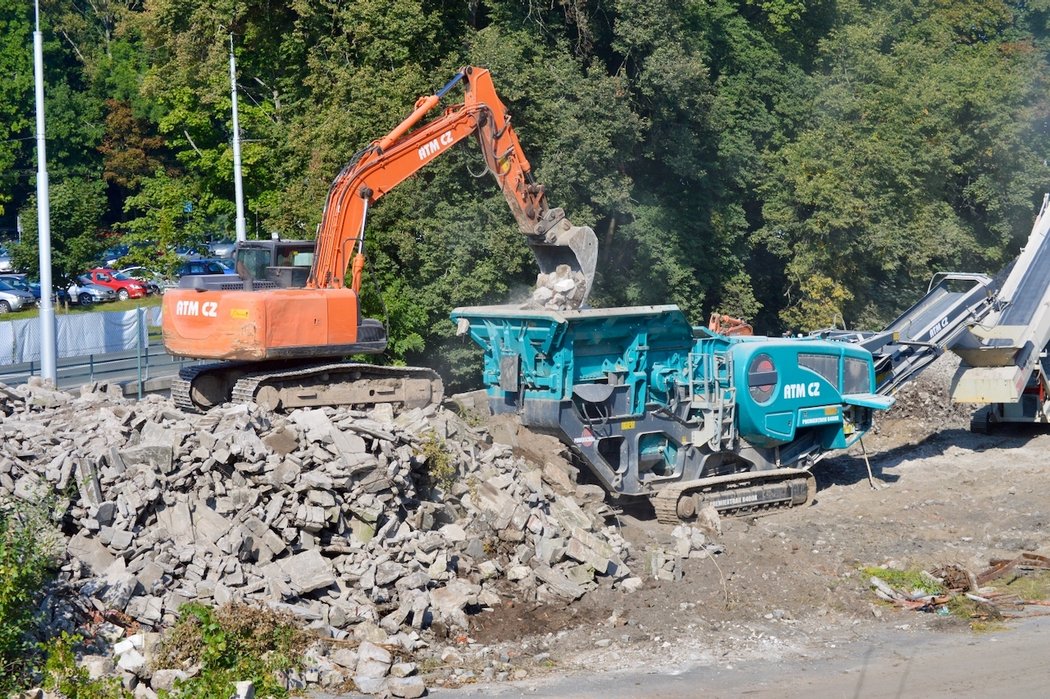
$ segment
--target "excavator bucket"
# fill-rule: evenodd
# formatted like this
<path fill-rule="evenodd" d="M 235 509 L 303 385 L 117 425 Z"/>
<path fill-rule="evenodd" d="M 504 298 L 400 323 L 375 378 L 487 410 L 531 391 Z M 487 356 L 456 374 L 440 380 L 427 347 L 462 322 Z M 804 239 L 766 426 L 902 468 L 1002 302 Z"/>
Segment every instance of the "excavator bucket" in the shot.
<path fill-rule="evenodd" d="M 528 241 L 540 269 L 532 299 L 533 304 L 556 310 L 578 309 L 585 304 L 593 286 L 598 252 L 598 240 L 592 228 L 585 226 L 573 226 L 563 215 L 543 235 L 529 236 Z M 551 211 L 560 214 L 560 208 Z"/>

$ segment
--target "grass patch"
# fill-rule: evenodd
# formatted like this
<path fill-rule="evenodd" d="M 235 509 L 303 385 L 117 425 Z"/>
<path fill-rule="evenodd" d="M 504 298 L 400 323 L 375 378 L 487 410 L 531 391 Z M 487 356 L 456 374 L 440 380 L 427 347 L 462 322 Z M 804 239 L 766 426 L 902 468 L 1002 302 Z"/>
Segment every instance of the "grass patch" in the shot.
<path fill-rule="evenodd" d="M 76 663 L 75 646 L 80 642 L 81 637 L 64 632 L 44 646 L 47 659 L 45 666 L 45 688 L 69 699 L 132 699 L 133 695 L 122 687 L 120 678 L 113 677 L 90 679 L 88 670 Z"/>
<path fill-rule="evenodd" d="M 945 606 L 952 616 L 969 622 L 970 629 L 976 632 L 988 632 L 1001 630 L 1005 628 L 1002 615 L 998 608 L 992 604 L 972 600 L 963 594 L 951 596 Z"/>
<path fill-rule="evenodd" d="M 228 605 L 215 609 L 195 603 L 182 606 L 179 620 L 162 642 L 153 666 L 185 669 L 195 665 L 200 665 L 200 673 L 177 684 L 171 693 L 163 692 L 161 696 L 200 699 L 229 699 L 237 681 L 252 680 L 258 699 L 286 697 L 290 694 L 278 676 L 301 667 L 301 658 L 310 641 L 293 616 L 250 605 Z"/>
<path fill-rule="evenodd" d="M 905 593 L 909 593 L 915 590 L 920 590 L 931 595 L 943 595 L 946 591 L 944 587 L 925 575 L 918 569 L 899 570 L 891 568 L 873 567 L 866 567 L 862 569 L 866 575 L 876 577 L 885 582 L 892 587 Z"/>
<path fill-rule="evenodd" d="M 1050 571 L 1042 571 L 1018 575 L 1015 579 L 1000 579 L 991 584 L 999 591 L 1016 595 L 1025 600 L 1050 600 Z"/>
<path fill-rule="evenodd" d="M 162 301 L 161 296 L 150 296 L 144 298 L 88 305 L 74 305 L 54 304 L 55 315 L 66 315 L 89 312 L 110 311 L 125 311 L 143 307 L 160 306 Z M 0 321 L 36 318 L 39 316 L 39 308 L 34 307 L 16 312 L 0 314 Z"/>

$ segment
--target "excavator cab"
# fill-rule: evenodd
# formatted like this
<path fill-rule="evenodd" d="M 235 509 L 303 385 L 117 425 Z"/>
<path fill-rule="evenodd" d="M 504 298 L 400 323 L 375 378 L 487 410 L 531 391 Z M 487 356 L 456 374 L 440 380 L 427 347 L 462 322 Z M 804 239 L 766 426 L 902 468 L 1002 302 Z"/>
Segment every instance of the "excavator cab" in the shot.
<path fill-rule="evenodd" d="M 272 282 L 279 288 L 305 288 L 313 262 L 315 245 L 314 241 L 291 240 L 260 240 L 238 243 L 234 256 L 236 265 L 235 270 L 240 277 L 253 281 L 260 280 Z"/>

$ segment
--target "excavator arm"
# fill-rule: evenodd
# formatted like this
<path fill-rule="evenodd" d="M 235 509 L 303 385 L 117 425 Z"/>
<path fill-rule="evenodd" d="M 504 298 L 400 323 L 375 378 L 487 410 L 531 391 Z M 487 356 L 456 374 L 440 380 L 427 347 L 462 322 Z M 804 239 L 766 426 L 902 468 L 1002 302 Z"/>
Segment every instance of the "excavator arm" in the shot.
<path fill-rule="evenodd" d="M 566 264 L 577 286 L 568 304 L 577 308 L 585 302 L 593 283 L 598 241 L 590 228 L 573 226 L 559 209 L 549 208 L 543 186 L 535 183 L 506 109 L 496 93 L 489 72 L 483 68 L 465 67 L 436 94 L 420 98 L 413 112 L 392 131 L 366 148 L 338 175 L 330 189 L 316 243 L 314 261 L 306 287 L 324 289 L 342 287 L 352 258 L 351 287 L 359 292 L 364 264 L 364 233 L 369 208 L 393 188 L 469 136 L 476 135 L 488 170 L 494 175 L 522 233 L 525 234 L 542 273 L 550 275 Z M 464 83 L 465 95 L 462 103 L 446 108 L 440 117 L 419 125 L 422 120 L 459 81 Z"/>

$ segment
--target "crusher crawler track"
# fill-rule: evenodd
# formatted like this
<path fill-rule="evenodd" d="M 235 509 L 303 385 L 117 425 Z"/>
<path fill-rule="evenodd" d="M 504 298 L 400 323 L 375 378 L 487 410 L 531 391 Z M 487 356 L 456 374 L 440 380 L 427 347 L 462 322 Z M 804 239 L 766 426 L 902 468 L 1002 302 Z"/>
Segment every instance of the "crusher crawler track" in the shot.
<path fill-rule="evenodd" d="M 426 368 L 410 367 L 392 367 L 355 363 L 329 361 L 309 364 L 282 362 L 263 364 L 256 362 L 220 362 L 185 368 L 172 383 L 171 394 L 175 405 L 184 411 L 202 413 L 224 403 L 255 403 L 268 410 L 286 410 L 300 407 L 339 406 L 363 407 L 387 402 L 406 409 L 439 403 L 443 397 L 443 383 L 436 373 Z"/>
<path fill-rule="evenodd" d="M 737 516 L 809 504 L 814 499 L 816 492 L 815 478 L 807 471 L 789 468 L 782 468 L 766 471 L 753 471 L 693 480 L 664 487 L 651 498 L 659 522 L 670 524 L 693 520 L 703 505 L 712 504 L 720 515 Z"/>

